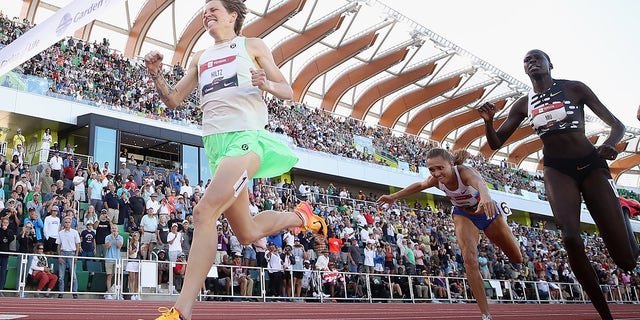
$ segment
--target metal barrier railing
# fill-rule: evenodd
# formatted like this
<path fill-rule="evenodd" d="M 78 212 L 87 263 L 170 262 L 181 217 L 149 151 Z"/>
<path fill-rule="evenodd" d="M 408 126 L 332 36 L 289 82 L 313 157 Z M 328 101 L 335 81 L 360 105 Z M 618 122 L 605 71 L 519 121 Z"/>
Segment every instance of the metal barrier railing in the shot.
<path fill-rule="evenodd" d="M 299 270 L 283 273 L 283 282 L 277 285 L 269 281 L 275 276 L 266 268 L 226 265 L 213 265 L 199 295 L 199 300 L 270 301 L 313 301 L 317 302 L 338 301 L 371 302 L 386 301 L 448 303 L 474 301 L 466 278 L 391 274 L 376 274 L 333 271 Z M 119 259 L 114 260 L 111 291 L 107 291 L 107 273 L 104 266 L 110 259 L 91 257 L 74 257 L 71 261 L 69 277 L 65 277 L 69 289 L 59 290 L 57 284 L 52 294 L 70 294 L 96 298 L 130 299 L 134 296 L 150 300 L 176 296 L 181 286 L 181 276 L 174 274 L 174 267 L 182 262 Z M 486 279 L 485 291 L 489 300 L 504 303 L 587 303 L 588 299 L 579 284 L 532 281 Z M 29 274 L 29 267 L 36 254 L 5 253 L 14 261 L 9 264 L 7 289 L 0 292 L 17 294 L 20 298 L 39 293 L 34 286 L 34 281 Z M 607 301 L 614 303 L 640 303 L 640 287 L 627 285 L 602 285 Z M 130 289 L 126 281 L 133 274 L 125 270 L 128 261 L 137 261 L 137 285 Z M 59 258 L 70 258 L 67 256 L 45 255 L 49 266 L 56 275 L 60 270 Z M 160 278 L 163 272 L 167 272 L 165 280 Z M 272 289 L 281 290 L 275 293 Z"/>

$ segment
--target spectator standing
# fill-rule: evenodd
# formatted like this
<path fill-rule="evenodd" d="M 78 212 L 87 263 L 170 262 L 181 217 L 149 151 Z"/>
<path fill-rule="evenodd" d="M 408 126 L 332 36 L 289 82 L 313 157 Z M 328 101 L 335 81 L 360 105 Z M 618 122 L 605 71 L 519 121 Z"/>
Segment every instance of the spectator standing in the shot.
<path fill-rule="evenodd" d="M 129 199 L 129 204 L 131 208 L 132 212 L 132 214 L 135 218 L 136 221 L 140 221 L 140 220 L 145 213 L 145 205 L 146 207 L 145 201 L 141 196 L 141 191 L 139 188 L 134 191 L 133 195 Z"/>
<path fill-rule="evenodd" d="M 75 175 L 72 181 L 74 193 L 74 200 L 80 201 L 81 202 L 85 202 L 87 201 L 85 184 L 86 184 L 84 172 L 84 170 L 78 167 Z"/>
<path fill-rule="evenodd" d="M 182 253 L 182 244 L 183 240 L 182 234 L 179 230 L 179 226 L 176 222 L 170 226 L 170 231 L 167 235 L 167 239 L 169 255 L 169 259 L 173 262 L 177 261 L 177 257 Z"/>
<path fill-rule="evenodd" d="M 77 300 L 77 282 L 75 266 L 76 257 L 79 255 L 81 241 L 77 230 L 71 228 L 72 220 L 70 217 L 65 217 L 63 229 L 59 231 L 59 236 L 56 241 L 59 258 L 59 280 L 58 284 L 60 292 L 65 292 L 65 277 L 66 269 L 69 268 L 73 284 L 71 290 L 73 293 L 73 298 Z M 58 298 L 62 298 L 63 294 L 59 293 Z"/>
<path fill-rule="evenodd" d="M 486 252 L 482 251 L 479 254 L 478 259 L 479 269 L 483 279 L 490 279 L 491 277 L 490 275 L 489 262 L 486 256 Z"/>
<path fill-rule="evenodd" d="M 172 174 L 170 176 L 170 180 L 171 186 L 173 190 L 179 191 L 184 183 L 184 178 L 182 174 L 180 173 L 180 169 L 176 168 Z"/>
<path fill-rule="evenodd" d="M 40 175 L 40 178 L 41 192 L 43 195 L 46 194 L 51 193 L 51 186 L 54 182 L 53 178 L 51 175 L 52 171 L 50 167 L 48 167 L 44 170 L 44 174 Z"/>
<path fill-rule="evenodd" d="M 225 259 L 225 257 L 227 254 L 229 242 L 229 239 L 225 234 L 221 225 L 217 225 L 217 250 L 215 258 L 215 264 L 222 264 Z"/>
<path fill-rule="evenodd" d="M 92 224 L 95 224 L 95 222 L 99 221 L 99 217 L 97 216 L 95 208 L 91 205 L 89 205 L 86 210 L 83 221 L 86 223 L 89 222 Z"/>
<path fill-rule="evenodd" d="M 140 187 L 144 186 L 143 185 L 143 181 L 145 174 L 144 170 L 142 170 L 140 164 L 136 164 L 135 168 L 131 171 L 132 176 L 133 174 L 133 179 L 136 184 Z"/>
<path fill-rule="evenodd" d="M 158 224 L 156 228 L 156 235 L 158 243 L 159 248 L 163 249 L 168 252 L 169 245 L 167 239 L 168 235 L 170 231 L 170 228 L 167 219 L 169 218 L 165 215 L 160 215 Z"/>
<path fill-rule="evenodd" d="M 85 230 L 82 231 L 80 235 L 81 241 L 81 256 L 86 257 L 94 257 L 96 252 L 96 233 L 94 229 L 93 231 L 93 226 L 94 222 L 90 221 L 85 221 Z"/>
<path fill-rule="evenodd" d="M 37 241 L 42 241 L 43 237 L 43 233 L 44 223 L 38 214 L 35 206 L 31 205 L 33 206 L 28 206 L 28 216 L 24 219 L 23 223 L 25 226 L 28 222 L 32 225 Z M 42 207 L 41 203 L 40 205 L 41 209 Z M 33 251 L 29 251 L 30 254 Z M 35 200 L 35 195 L 34 198 Z"/>
<path fill-rule="evenodd" d="M 131 300 L 140 300 L 140 296 L 138 295 L 139 283 L 138 285 L 139 277 L 139 271 L 140 249 L 140 233 L 136 232 L 132 232 L 129 240 L 127 252 L 128 252 L 128 260 L 125 268 L 129 275 L 128 280 L 128 284 L 129 292 L 132 293 Z"/>
<path fill-rule="evenodd" d="M 124 179 L 126 179 L 131 175 L 131 171 L 127 166 L 126 162 L 122 162 L 120 165 L 120 167 L 117 173 Z M 139 183 L 138 185 L 140 185 Z"/>
<path fill-rule="evenodd" d="M 74 188 L 74 179 L 76 175 L 79 170 L 81 164 L 79 160 L 77 165 L 70 155 L 68 155 L 67 163 L 63 166 L 63 178 L 64 188 L 71 190 L 75 189 Z"/>
<path fill-rule="evenodd" d="M 49 161 L 49 166 L 51 169 L 51 176 L 54 182 L 55 181 L 60 180 L 62 175 L 63 165 L 63 160 L 60 156 L 60 152 L 57 150 L 55 150 L 53 155 Z"/>
<path fill-rule="evenodd" d="M 105 241 L 105 247 L 106 251 L 104 257 L 108 260 L 105 260 L 105 267 L 107 275 L 106 280 L 107 293 L 104 298 L 111 301 L 114 297 L 110 294 L 115 290 L 112 290 L 112 282 L 113 276 L 116 271 L 116 260 L 121 260 L 120 251 L 123 245 L 123 237 L 119 235 L 118 228 L 116 224 L 111 224 L 110 234 L 106 236 Z"/>
<path fill-rule="evenodd" d="M 186 198 L 191 198 L 193 194 L 193 188 L 189 183 L 189 179 L 185 178 L 183 179 L 184 183 L 179 190 L 179 194 L 184 196 Z"/>
<path fill-rule="evenodd" d="M 374 246 L 375 240 L 370 239 L 366 243 L 364 250 L 364 266 L 365 270 L 363 270 L 367 273 L 373 273 L 375 264 L 374 262 L 375 256 L 375 250 Z"/>
<path fill-rule="evenodd" d="M 358 240 L 356 238 L 352 238 L 351 241 L 348 252 L 349 254 L 348 260 L 349 264 L 349 272 L 359 272 L 359 268 L 362 263 L 362 253 L 361 249 L 358 244 Z"/>
<path fill-rule="evenodd" d="M 266 237 L 262 237 L 254 242 L 253 245 L 255 249 L 256 255 L 256 259 L 255 257 L 256 262 L 255 266 L 263 268 L 267 266 L 265 256 L 267 249 L 268 251 L 267 244 L 268 242 Z"/>
<path fill-rule="evenodd" d="M 103 205 L 103 187 L 102 180 L 105 178 L 99 173 L 91 173 L 90 178 L 88 184 L 88 192 L 90 204 L 94 206 L 95 210 L 102 210 L 104 206 Z"/>
<path fill-rule="evenodd" d="M 31 221 L 26 220 L 23 227 L 18 240 L 19 244 L 19 251 L 22 253 L 33 253 L 34 247 L 37 242 L 35 229 Z"/>
<path fill-rule="evenodd" d="M 155 213 L 153 208 L 147 208 L 147 214 L 142 217 L 140 224 L 140 230 L 142 235 L 141 242 L 142 259 L 148 259 L 150 253 L 154 248 L 158 241 L 156 233 L 157 228 L 158 224 L 158 219 Z"/>
<path fill-rule="evenodd" d="M 95 238 L 96 248 L 95 256 L 101 258 L 105 257 L 106 249 L 105 244 L 105 240 L 111 231 L 111 222 L 108 218 L 108 214 L 106 209 L 102 209 L 100 215 L 99 220 L 93 224 L 94 226 L 96 234 Z"/>
<path fill-rule="evenodd" d="M 129 193 L 126 191 L 121 191 L 121 192 L 118 198 L 118 211 L 119 209 L 118 219 L 116 223 L 119 225 L 124 225 L 131 215 L 131 211 L 132 211 L 129 200 Z"/>
<path fill-rule="evenodd" d="M 49 153 L 51 144 L 53 139 L 51 134 L 51 130 L 50 128 L 46 128 L 42 136 L 41 142 L 39 161 L 41 163 L 46 163 L 49 158 Z"/>
<path fill-rule="evenodd" d="M 150 198 L 146 203 L 145 205 L 147 210 L 152 208 L 153 213 L 157 215 L 159 215 L 160 214 L 161 204 L 158 200 L 158 193 L 154 192 L 150 194 Z"/>
<path fill-rule="evenodd" d="M 18 145 L 25 145 L 26 139 L 24 135 L 22 135 L 22 131 L 21 128 L 17 128 L 16 130 L 16 134 L 14 135 L 12 140 L 13 144 L 14 147 Z"/>
<path fill-rule="evenodd" d="M 274 243 L 269 243 L 268 246 L 269 251 L 265 254 L 265 258 L 267 262 L 267 270 L 269 274 L 269 287 L 271 296 L 277 297 L 281 295 L 282 288 L 283 270 L 282 260 L 277 248 Z"/>
<path fill-rule="evenodd" d="M 58 216 L 59 207 L 55 204 L 50 206 L 50 214 L 45 218 L 43 230 L 45 254 L 52 254 L 57 251 L 56 247 L 56 243 L 59 236 L 59 231 L 61 227 L 60 220 Z"/>
<path fill-rule="evenodd" d="M 104 207 L 108 210 L 108 217 L 111 222 L 118 225 L 119 213 L 119 207 L 120 205 L 115 185 L 109 183 L 108 190 L 103 198 L 103 203 Z"/>
<path fill-rule="evenodd" d="M 8 245 L 15 240 L 15 233 L 9 226 L 9 221 L 10 219 L 6 217 L 2 217 L 0 221 L 0 290 L 3 290 L 5 286 L 9 255 L 7 253 L 12 251 Z M 4 296 L 0 291 L 0 297 Z"/>
<path fill-rule="evenodd" d="M 182 252 L 186 255 L 188 256 L 190 249 L 193 237 L 193 229 L 191 228 L 188 220 L 184 220 L 180 225 L 182 235 L 183 239 L 182 244 Z M 255 253 L 254 251 L 253 260 L 253 265 L 250 266 L 256 265 L 255 264 Z M 248 246 L 251 247 L 251 245 Z"/>

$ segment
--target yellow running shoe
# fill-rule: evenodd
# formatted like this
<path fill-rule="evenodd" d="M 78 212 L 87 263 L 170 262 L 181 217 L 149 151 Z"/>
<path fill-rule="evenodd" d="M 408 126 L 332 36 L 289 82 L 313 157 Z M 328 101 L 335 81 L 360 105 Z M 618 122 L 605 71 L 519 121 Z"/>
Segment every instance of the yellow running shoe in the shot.
<path fill-rule="evenodd" d="M 185 320 L 177 309 L 172 307 L 171 309 L 164 307 L 159 307 L 157 311 L 163 313 L 155 320 Z"/>
<path fill-rule="evenodd" d="M 303 221 L 302 230 L 309 230 L 314 233 L 322 235 L 327 237 L 327 226 L 323 218 L 319 216 L 314 214 L 312 209 L 308 202 L 302 201 L 296 206 L 295 210 L 299 215 Z"/>

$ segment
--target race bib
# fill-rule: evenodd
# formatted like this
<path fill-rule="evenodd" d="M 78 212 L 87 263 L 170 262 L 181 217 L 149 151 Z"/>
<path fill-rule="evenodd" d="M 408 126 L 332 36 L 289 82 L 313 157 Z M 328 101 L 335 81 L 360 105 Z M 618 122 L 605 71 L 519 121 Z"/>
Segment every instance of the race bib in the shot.
<path fill-rule="evenodd" d="M 238 85 L 237 64 L 238 66 L 236 56 L 229 56 L 227 57 L 208 61 L 201 64 L 199 69 L 200 77 L 200 83 L 203 84 L 201 90 L 202 96 L 219 90 L 224 88 L 237 87 Z"/>
<path fill-rule="evenodd" d="M 531 123 L 533 127 L 537 129 L 551 126 L 557 122 L 561 121 L 567 118 L 567 113 L 563 102 L 557 102 L 545 105 L 536 109 L 532 110 L 531 115 Z"/>

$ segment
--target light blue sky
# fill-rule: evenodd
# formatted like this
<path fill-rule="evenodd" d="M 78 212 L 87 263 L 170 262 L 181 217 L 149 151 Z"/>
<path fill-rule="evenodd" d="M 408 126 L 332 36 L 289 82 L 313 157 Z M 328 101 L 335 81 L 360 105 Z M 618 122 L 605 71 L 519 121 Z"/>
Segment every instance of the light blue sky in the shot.
<path fill-rule="evenodd" d="M 389 6 L 529 85 L 530 81 L 523 71 L 522 58 L 528 50 L 536 48 L 548 52 L 554 65 L 552 77 L 583 81 L 588 85 L 608 108 L 626 125 L 640 128 L 640 123 L 636 118 L 636 111 L 640 102 L 640 2 L 635 0 L 613 0 L 609 1 L 589 0 L 542 0 L 530 2 L 515 0 L 488 0 L 484 1 L 466 0 L 435 1 L 421 2 L 419 7 L 414 0 L 382 0 Z"/>

